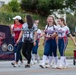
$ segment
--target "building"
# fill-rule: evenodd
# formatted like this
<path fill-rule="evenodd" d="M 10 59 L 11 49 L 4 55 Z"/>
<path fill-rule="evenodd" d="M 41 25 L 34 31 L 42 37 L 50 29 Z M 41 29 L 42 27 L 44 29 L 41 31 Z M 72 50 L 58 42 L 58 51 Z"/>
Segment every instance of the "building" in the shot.
<path fill-rule="evenodd" d="M 0 7 L 4 4 L 8 4 L 11 0 L 0 0 Z M 21 0 L 18 0 L 19 3 Z"/>
<path fill-rule="evenodd" d="M 4 4 L 8 4 L 8 2 L 12 1 L 10 0 L 0 0 L 0 6 L 2 6 Z"/>

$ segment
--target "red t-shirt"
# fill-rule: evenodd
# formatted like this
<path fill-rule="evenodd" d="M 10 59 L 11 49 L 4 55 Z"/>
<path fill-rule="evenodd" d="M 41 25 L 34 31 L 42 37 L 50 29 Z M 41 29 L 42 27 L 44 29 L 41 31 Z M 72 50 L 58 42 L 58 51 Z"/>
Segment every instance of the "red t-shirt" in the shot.
<path fill-rule="evenodd" d="M 14 37 L 15 43 L 17 41 L 19 36 L 22 29 L 22 24 L 18 25 L 14 24 L 13 31 L 15 35 Z"/>

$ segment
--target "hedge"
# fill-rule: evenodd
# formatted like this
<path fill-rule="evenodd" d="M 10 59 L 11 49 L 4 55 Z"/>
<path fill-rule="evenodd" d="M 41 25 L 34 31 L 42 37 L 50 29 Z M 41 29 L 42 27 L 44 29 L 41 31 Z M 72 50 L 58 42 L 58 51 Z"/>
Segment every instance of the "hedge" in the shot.
<path fill-rule="evenodd" d="M 23 19 L 24 20 L 25 20 L 25 16 L 28 14 L 24 13 L 23 14 L 21 13 L 10 13 L 0 12 L 0 24 L 6 25 L 10 25 L 13 24 L 13 19 L 12 18 L 17 15 L 20 15 Z M 44 29 L 46 23 L 45 18 L 46 17 L 42 17 L 38 15 L 33 14 L 35 15 L 33 15 L 31 14 L 34 20 L 39 19 L 40 21 L 39 28 Z"/>

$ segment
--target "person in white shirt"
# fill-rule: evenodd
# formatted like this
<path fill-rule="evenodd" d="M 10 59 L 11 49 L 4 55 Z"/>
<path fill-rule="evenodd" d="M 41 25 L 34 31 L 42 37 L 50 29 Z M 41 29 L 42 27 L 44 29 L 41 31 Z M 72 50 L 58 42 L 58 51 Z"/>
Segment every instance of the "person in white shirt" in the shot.
<path fill-rule="evenodd" d="M 38 48 L 40 44 L 40 40 L 41 36 L 42 33 L 40 29 L 38 29 L 37 32 L 36 45 L 33 47 L 32 52 L 32 64 L 35 64 L 37 62 L 34 60 L 37 60 L 38 64 L 40 59 L 38 52 Z M 35 20 L 35 24 L 38 28 L 39 21 L 40 20 Z"/>
<path fill-rule="evenodd" d="M 22 41 L 23 43 L 22 48 L 22 52 L 23 56 L 27 59 L 27 65 L 26 63 L 25 68 L 29 68 L 30 66 L 31 58 L 31 54 L 33 46 L 34 45 L 35 47 L 36 43 L 37 31 L 37 26 L 33 23 L 33 19 L 32 19 L 31 15 L 27 15 L 26 18 L 26 23 L 23 24 L 21 33 L 20 34 L 19 38 L 16 43 L 18 43 L 22 36 Z"/>
<path fill-rule="evenodd" d="M 45 37 L 44 43 L 45 41 L 44 48 L 44 52 L 42 62 L 39 66 L 42 68 L 51 67 L 52 57 L 53 55 L 54 57 L 54 63 L 55 61 L 54 66 L 58 65 L 57 64 L 58 59 L 57 56 L 57 47 L 56 38 L 57 34 L 56 30 L 57 32 L 57 27 L 53 16 L 49 15 L 47 18 L 47 26 L 46 24 L 45 29 L 45 31 L 44 29 L 45 33 L 44 37 L 45 35 L 44 39 Z M 45 64 L 47 59 L 48 59 L 49 56 L 49 61 L 48 66 Z"/>
<path fill-rule="evenodd" d="M 57 21 L 60 26 L 59 25 L 57 30 L 58 36 L 58 47 L 60 55 L 60 63 L 58 67 L 59 68 L 66 68 L 68 66 L 66 61 L 65 50 L 68 43 L 68 38 L 67 36 L 68 34 L 76 46 L 75 40 L 71 34 L 69 28 L 66 24 L 64 19 L 63 18 L 59 18 L 58 21 Z"/>

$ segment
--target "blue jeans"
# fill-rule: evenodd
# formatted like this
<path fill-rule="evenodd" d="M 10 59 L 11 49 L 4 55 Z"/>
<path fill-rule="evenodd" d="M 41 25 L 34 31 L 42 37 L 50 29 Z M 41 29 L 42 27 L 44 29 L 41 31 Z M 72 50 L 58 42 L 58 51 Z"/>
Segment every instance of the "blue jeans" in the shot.
<path fill-rule="evenodd" d="M 64 41 L 64 38 L 60 38 L 59 40 L 58 38 L 58 45 L 60 56 L 64 56 L 65 54 L 65 50 L 68 43 L 68 40 Z"/>
<path fill-rule="evenodd" d="M 56 58 L 57 54 L 57 47 L 56 40 L 54 39 L 50 39 L 46 41 L 44 49 L 44 55 L 49 56 L 50 56 L 54 55 Z"/>
<path fill-rule="evenodd" d="M 32 54 L 37 54 L 38 48 L 38 46 L 39 40 L 36 40 L 36 45 L 34 47 L 33 45 Z"/>
<path fill-rule="evenodd" d="M 16 54 L 16 62 L 20 61 L 18 60 L 22 61 L 22 56 L 20 51 L 21 51 L 22 46 L 22 42 L 20 42 L 15 46 L 14 47 L 14 51 Z"/>

